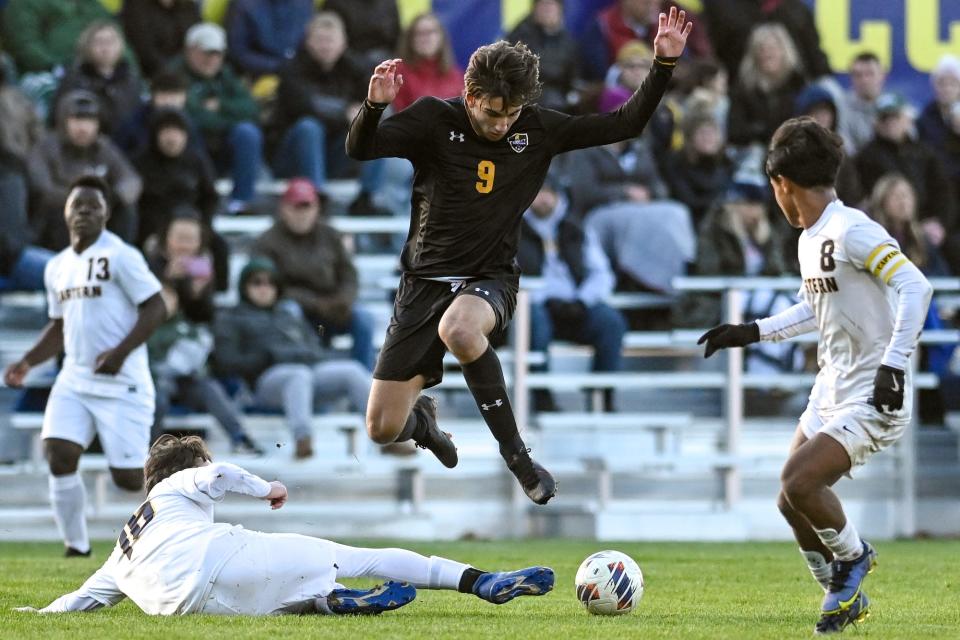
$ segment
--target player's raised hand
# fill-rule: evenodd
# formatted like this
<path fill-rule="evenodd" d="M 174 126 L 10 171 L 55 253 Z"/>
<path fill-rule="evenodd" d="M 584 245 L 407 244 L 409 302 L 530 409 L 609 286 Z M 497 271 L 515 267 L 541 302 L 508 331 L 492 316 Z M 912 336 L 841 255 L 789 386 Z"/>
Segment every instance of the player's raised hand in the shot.
<path fill-rule="evenodd" d="M 693 27 L 692 22 L 686 21 L 686 14 L 684 10 L 678 10 L 676 6 L 671 6 L 669 14 L 659 13 L 659 19 L 658 32 L 654 41 L 654 52 L 657 57 L 677 57 L 681 55 L 685 47 L 687 39 Z"/>
<path fill-rule="evenodd" d="M 397 73 L 398 66 L 402 59 L 392 59 L 381 62 L 375 69 L 369 83 L 367 100 L 372 103 L 379 103 L 383 104 L 393 102 L 403 82 L 402 74 Z"/>
<path fill-rule="evenodd" d="M 4 384 L 10 387 L 18 388 L 22 386 L 25 377 L 31 367 L 25 360 L 20 361 L 10 364 L 4 372 Z"/>
<path fill-rule="evenodd" d="M 279 509 L 286 503 L 288 495 L 286 487 L 278 481 L 270 481 L 271 489 L 270 493 L 262 499 L 269 501 L 271 509 L 275 510 Z"/>
<path fill-rule="evenodd" d="M 117 349 L 110 349 L 98 355 L 95 361 L 94 373 L 98 374 L 115 375 L 120 371 L 126 358 L 126 354 Z"/>
<path fill-rule="evenodd" d="M 722 324 L 711 329 L 702 335 L 698 340 L 697 345 L 706 343 L 704 357 L 708 358 L 719 349 L 733 347 L 741 347 L 760 341 L 759 327 L 756 322 L 736 325 L 730 324 Z"/>

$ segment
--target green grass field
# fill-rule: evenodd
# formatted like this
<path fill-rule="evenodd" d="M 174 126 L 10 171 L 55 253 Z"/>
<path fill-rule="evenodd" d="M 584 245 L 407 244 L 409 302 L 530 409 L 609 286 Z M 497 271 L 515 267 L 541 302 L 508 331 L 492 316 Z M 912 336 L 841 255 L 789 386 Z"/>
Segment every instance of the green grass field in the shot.
<path fill-rule="evenodd" d="M 493 570 L 545 563 L 557 571 L 557 589 L 544 597 L 519 599 L 500 607 L 454 592 L 421 591 L 414 602 L 398 611 L 370 618 L 299 617 L 233 618 L 198 616 L 159 619 L 143 615 L 129 600 L 112 609 L 92 613 L 45 616 L 12 612 L 12 607 L 24 605 L 43 606 L 56 597 L 77 587 L 109 553 L 110 543 L 95 545 L 96 559 L 63 559 L 58 543 L 0 544 L 0 637 L 5 639 L 38 638 L 49 640 L 92 638 L 202 638 L 206 640 L 252 638 L 336 638 L 340 639 L 449 638 L 597 638 L 604 634 L 625 638 L 743 638 L 808 638 L 817 617 L 819 593 L 794 546 L 786 543 L 738 544 L 650 544 L 536 540 L 509 542 L 396 543 L 422 553 L 443 555 Z M 880 542 L 878 567 L 865 586 L 873 602 L 872 616 L 857 629 L 849 629 L 845 635 L 859 637 L 960 639 L 960 541 Z M 626 616 L 603 618 L 588 615 L 576 600 L 572 583 L 576 568 L 584 557 L 602 548 L 614 548 L 632 555 L 645 571 L 646 591 L 638 611 Z"/>

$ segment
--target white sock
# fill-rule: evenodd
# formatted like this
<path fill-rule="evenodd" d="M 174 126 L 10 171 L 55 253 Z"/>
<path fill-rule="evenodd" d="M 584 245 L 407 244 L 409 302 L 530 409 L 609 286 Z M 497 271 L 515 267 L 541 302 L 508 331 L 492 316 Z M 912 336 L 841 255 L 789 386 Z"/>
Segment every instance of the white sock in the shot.
<path fill-rule="evenodd" d="M 85 501 L 86 495 L 85 488 L 79 474 L 75 472 L 69 475 L 57 476 L 49 475 L 49 482 L 50 497 L 56 523 L 66 545 L 82 552 L 88 551 L 90 547 L 85 515 Z"/>
<path fill-rule="evenodd" d="M 839 533 L 834 529 L 815 529 L 815 531 L 825 546 L 833 552 L 836 560 L 849 561 L 859 558 L 863 552 L 863 543 L 852 522 L 848 521 L 844 527 Z"/>
<path fill-rule="evenodd" d="M 819 552 L 800 549 L 801 554 L 804 558 L 811 573 L 815 579 L 825 591 L 828 589 L 830 579 L 832 576 L 832 568 L 831 563 L 827 562 L 823 555 Z"/>
<path fill-rule="evenodd" d="M 408 582 L 419 588 L 457 590 L 462 573 L 470 566 L 437 556 L 426 557 L 408 550 L 395 548 L 379 549 L 350 547 L 343 545 L 336 545 L 337 578 L 376 577 L 389 580 Z"/>

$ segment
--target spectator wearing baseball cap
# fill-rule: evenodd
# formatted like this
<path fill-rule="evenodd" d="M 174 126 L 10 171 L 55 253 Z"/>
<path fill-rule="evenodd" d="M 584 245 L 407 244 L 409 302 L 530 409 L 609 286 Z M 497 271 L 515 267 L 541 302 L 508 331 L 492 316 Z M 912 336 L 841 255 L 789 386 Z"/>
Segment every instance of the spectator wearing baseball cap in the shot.
<path fill-rule="evenodd" d="M 140 177 L 122 153 L 106 136 L 101 134 L 99 120 L 101 112 L 97 96 L 86 90 L 74 90 L 67 93 L 59 103 L 57 113 L 57 128 L 49 132 L 31 151 L 27 161 L 30 184 L 37 203 L 33 217 L 40 245 L 56 252 L 66 247 L 69 239 L 63 217 L 63 210 L 70 184 L 81 175 L 98 175 L 108 183 L 113 192 L 108 228 L 128 242 L 132 242 L 136 234 L 137 219 L 135 206 L 142 188 Z"/>
<path fill-rule="evenodd" d="M 933 245 L 941 249 L 951 262 L 951 268 L 955 270 L 960 266 L 960 256 L 942 246 L 949 240 L 951 244 L 958 234 L 956 192 L 948 177 L 942 160 L 931 147 L 912 138 L 913 119 L 912 108 L 902 96 L 889 92 L 879 97 L 876 102 L 877 116 L 874 139 L 859 152 L 854 161 L 864 192 L 870 193 L 881 178 L 891 172 L 904 175 L 916 192 L 918 216 L 925 233 Z"/>
<path fill-rule="evenodd" d="M 228 207 L 229 212 L 236 213 L 247 209 L 254 196 L 255 180 L 262 161 L 263 136 L 258 123 L 258 106 L 238 75 L 224 61 L 227 45 L 225 32 L 220 26 L 212 23 L 200 23 L 194 25 L 186 32 L 183 56 L 172 63 L 170 70 L 181 72 L 189 78 L 186 106 L 186 111 L 199 130 L 207 150 L 220 171 L 229 171 L 233 182 L 233 189 Z"/>
<path fill-rule="evenodd" d="M 322 215 L 327 199 L 317 191 L 311 181 L 299 177 L 290 180 L 281 200 L 276 222 L 254 244 L 252 253 L 266 257 L 273 261 L 284 284 L 286 295 L 299 303 L 307 319 L 313 324 L 322 326 L 325 341 L 335 335 L 350 334 L 353 340 L 352 357 L 371 370 L 373 365 L 373 316 L 356 304 L 358 285 L 357 271 L 339 233 L 325 222 Z"/>

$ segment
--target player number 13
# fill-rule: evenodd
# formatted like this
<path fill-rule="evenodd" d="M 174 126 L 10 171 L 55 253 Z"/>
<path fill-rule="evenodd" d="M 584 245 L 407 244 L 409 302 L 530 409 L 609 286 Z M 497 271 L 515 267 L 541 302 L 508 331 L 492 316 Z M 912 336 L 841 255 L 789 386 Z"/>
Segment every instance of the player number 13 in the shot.
<path fill-rule="evenodd" d="M 491 192 L 493 188 L 495 173 L 495 166 L 493 162 L 488 160 L 482 160 L 478 163 L 477 174 L 480 179 L 475 185 L 477 191 L 482 194 L 486 194 Z"/>

